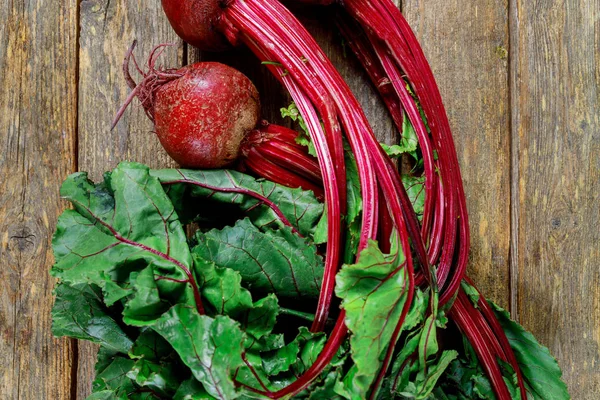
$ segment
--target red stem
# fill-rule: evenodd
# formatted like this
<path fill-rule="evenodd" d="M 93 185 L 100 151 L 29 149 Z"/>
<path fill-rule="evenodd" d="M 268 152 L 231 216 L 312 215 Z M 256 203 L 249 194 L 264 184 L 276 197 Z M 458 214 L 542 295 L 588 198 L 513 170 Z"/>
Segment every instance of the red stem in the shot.
<path fill-rule="evenodd" d="M 487 301 L 483 296 L 480 291 L 476 288 L 479 294 L 479 298 L 478 305 L 481 312 L 490 326 L 496 337 L 500 343 L 509 362 L 517 374 L 520 392 L 523 399 L 527 399 L 527 393 L 525 387 L 523 376 L 514 352 L 506 335 L 494 313 Z M 472 286 L 475 287 L 470 278 L 465 277 L 466 282 Z"/>
<path fill-rule="evenodd" d="M 361 248 L 365 245 L 368 239 L 376 237 L 377 231 L 378 199 L 377 184 L 380 183 L 390 207 L 392 218 L 399 233 L 403 249 L 407 259 L 407 272 L 409 279 L 406 303 L 398 325 L 402 325 L 413 298 L 414 290 L 414 274 L 408 236 L 401 203 L 397 196 L 398 191 L 403 190 L 399 177 L 394 179 L 394 173 L 388 169 L 389 159 L 384 155 L 371 130 L 360 106 L 345 83 L 310 36 L 288 11 L 275 1 L 236 0 L 225 9 L 225 17 L 243 33 L 242 38 L 260 57 L 280 62 L 285 70 L 280 76 L 293 94 L 303 94 L 300 87 L 314 103 L 321 113 L 325 127 L 331 124 L 329 117 L 336 115 L 331 113 L 324 115 L 323 111 L 330 112 L 328 107 L 323 108 L 323 96 L 327 98 L 331 95 L 340 118 L 357 161 L 364 201 L 363 220 L 363 232 L 361 236 Z M 287 394 L 298 392 L 293 388 L 306 387 L 314 377 L 306 374 L 299 378 Z M 302 114 L 308 122 L 307 114 L 308 98 L 295 98 Z M 313 367 L 318 366 L 328 354 L 324 350 Z M 317 318 L 322 320 L 329 310 L 325 309 L 323 313 L 317 312 Z M 336 146 L 331 146 L 333 156 L 337 158 Z M 330 289 L 331 293 L 325 293 L 325 302 L 333 291 L 333 284 Z M 341 144 L 341 138 L 329 138 Z M 323 170 L 323 175 L 326 180 L 329 173 Z M 329 286 L 323 284 L 324 292 Z M 324 304 L 322 295 L 319 304 Z M 310 132 L 319 130 L 316 126 Z M 335 264 L 333 274 L 338 270 Z M 428 264 L 425 256 L 424 264 Z M 336 337 L 332 335 L 330 342 Z"/>
<path fill-rule="evenodd" d="M 245 166 L 257 175 L 261 177 L 282 185 L 292 188 L 301 188 L 304 190 L 312 191 L 319 200 L 324 198 L 323 188 L 304 178 L 298 174 L 278 165 L 272 161 L 273 157 L 268 155 L 266 156 L 257 148 L 252 148 L 248 153 L 244 161 Z"/>
<path fill-rule="evenodd" d="M 475 328 L 476 324 L 470 314 L 469 309 L 474 309 L 469 300 L 463 298 L 460 292 L 458 297 L 449 313 L 449 314 L 472 345 L 481 363 L 483 368 L 490 379 L 494 391 L 499 400 L 511 400 L 510 394 L 498 365 L 494 354 L 492 353 L 480 331 Z"/>

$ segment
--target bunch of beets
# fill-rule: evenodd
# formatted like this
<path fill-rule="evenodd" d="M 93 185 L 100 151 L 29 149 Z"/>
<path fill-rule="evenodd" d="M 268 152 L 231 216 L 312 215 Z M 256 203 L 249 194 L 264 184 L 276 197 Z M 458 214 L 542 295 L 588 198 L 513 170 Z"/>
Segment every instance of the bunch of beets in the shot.
<path fill-rule="evenodd" d="M 334 8 L 335 24 L 372 81 L 402 138 L 397 146 L 380 145 L 357 99 L 314 39 L 280 0 L 162 0 L 163 9 L 176 32 L 184 41 L 204 51 L 222 51 L 234 46 L 247 46 L 288 91 L 294 103 L 281 112 L 299 122 L 299 132 L 261 120 L 259 94 L 250 80 L 237 70 L 219 63 L 203 62 L 176 69 L 159 68 L 156 61 L 167 45 L 156 46 L 143 71 L 133 56 L 134 44 L 125 56 L 125 76 L 132 93 L 116 116 L 115 126 L 134 97 L 139 99 L 165 149 L 185 170 L 151 171 L 138 164 L 123 164 L 95 186 L 78 174 L 65 183 L 63 193 L 75 206 L 75 216 L 111 239 L 104 246 L 82 255 L 73 222 L 62 216 L 54 243 L 57 262 L 52 271 L 60 280 L 54 314 L 55 333 L 102 343 L 94 398 L 152 398 L 201 399 L 259 398 L 338 399 L 569 399 L 558 365 L 546 349 L 496 305 L 486 300 L 466 275 L 470 241 L 465 195 L 450 126 L 435 79 L 414 33 L 391 0 L 295 0 Z M 76 326 L 67 321 L 77 299 L 68 295 L 74 287 L 94 297 L 96 312 L 111 318 L 122 340 L 118 346 L 91 334 L 90 317 Z M 132 219 L 148 225 L 155 218 L 167 236 L 135 235 Z M 80 263 L 102 254 L 106 267 L 95 275 L 79 269 Z M 168 233 L 181 223 L 197 231 L 192 238 Z M 232 213 L 232 220 L 217 224 L 209 213 Z M 129 72 L 132 61 L 143 80 L 136 82 Z M 122 249 L 132 249 L 149 255 L 139 258 Z M 190 256 L 174 256 L 179 245 Z M 129 229 L 114 221 L 128 217 Z M 274 267 L 280 255 L 289 265 Z M 114 378 L 117 362 L 122 374 Z"/>

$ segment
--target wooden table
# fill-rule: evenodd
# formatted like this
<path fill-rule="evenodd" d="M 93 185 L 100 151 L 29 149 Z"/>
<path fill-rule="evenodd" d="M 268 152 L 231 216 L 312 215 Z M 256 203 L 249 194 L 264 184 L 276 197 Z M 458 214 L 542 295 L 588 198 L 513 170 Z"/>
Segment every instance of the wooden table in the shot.
<path fill-rule="evenodd" d="M 402 8 L 423 44 L 438 79 L 454 130 L 468 198 L 473 240 L 470 273 L 490 297 L 506 307 L 558 357 L 574 399 L 600 399 L 600 88 L 600 1 L 594 0 L 404 0 Z M 89 392 L 94 359 L 92 346 L 65 339 L 54 339 L 50 332 L 53 280 L 47 273 L 52 262 L 51 239 L 57 217 L 67 204 L 59 198 L 58 186 L 69 173 L 85 169 L 95 179 L 122 160 L 137 160 L 155 167 L 173 165 L 161 149 L 142 111 L 134 106 L 114 132 L 109 130 L 110 119 L 128 92 L 119 70 L 124 52 L 134 38 L 140 40 L 139 56 L 145 55 L 158 42 L 178 42 L 162 14 L 158 1 L 62 0 L 4 0 L 0 6 L 0 312 L 0 399 L 83 399 Z M 391 141 L 397 135 L 352 57 L 345 58 L 325 10 L 303 11 L 303 18 L 352 85 L 382 140 Z M 246 72 L 262 91 L 265 118 L 280 122 L 278 108 L 289 103 L 289 98 L 245 49 L 222 55 L 201 55 L 181 44 L 163 58 L 165 65 L 176 66 L 197 58 L 225 60 Z"/>

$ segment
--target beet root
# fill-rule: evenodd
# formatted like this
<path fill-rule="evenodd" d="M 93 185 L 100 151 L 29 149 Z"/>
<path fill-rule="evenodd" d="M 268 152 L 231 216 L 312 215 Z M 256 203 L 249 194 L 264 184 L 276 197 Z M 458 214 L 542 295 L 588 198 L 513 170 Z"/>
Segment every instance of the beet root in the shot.
<path fill-rule="evenodd" d="M 238 158 L 241 144 L 246 135 L 254 129 L 259 120 L 260 106 L 258 91 L 249 79 L 237 70 L 219 63 L 208 62 L 194 64 L 179 70 L 183 76 L 164 85 L 156 91 L 154 103 L 154 115 L 156 132 L 162 145 L 174 160 L 184 167 L 195 168 L 218 168 L 226 166 Z"/>
<path fill-rule="evenodd" d="M 166 15 L 177 34 L 185 41 L 191 45 L 206 51 L 222 51 L 226 49 L 230 46 L 226 38 L 217 30 L 216 26 L 220 17 L 221 11 L 220 1 L 216 0 L 162 0 L 162 5 Z"/>
<path fill-rule="evenodd" d="M 154 123 L 156 133 L 162 145 L 170 156 L 183 167 L 189 168 L 208 169 L 221 168 L 227 166 L 237 159 L 241 151 L 241 145 L 245 138 L 258 124 L 260 112 L 260 101 L 257 89 L 245 75 L 233 68 L 216 62 L 204 62 L 192 64 L 180 69 L 159 69 L 155 68 L 156 60 L 167 45 L 156 46 L 148 61 L 149 71 L 140 71 L 133 55 L 134 43 L 126 55 L 124 66 L 125 77 L 132 91 L 128 98 L 117 114 L 113 126 L 117 123 L 132 100 L 137 96 L 148 116 Z M 128 72 L 131 58 L 144 78 L 138 85 Z"/>

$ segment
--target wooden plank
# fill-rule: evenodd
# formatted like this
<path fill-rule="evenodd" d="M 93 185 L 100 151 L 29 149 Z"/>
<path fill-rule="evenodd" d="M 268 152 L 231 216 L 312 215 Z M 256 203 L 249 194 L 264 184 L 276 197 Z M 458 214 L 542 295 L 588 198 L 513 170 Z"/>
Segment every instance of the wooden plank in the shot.
<path fill-rule="evenodd" d="M 600 247 L 600 208 L 599 204 L 600 182 L 600 32 L 600 3 L 596 0 L 539 1 L 516 0 L 511 11 L 511 25 L 513 29 L 512 69 L 514 122 L 515 176 L 518 192 L 518 277 L 516 305 L 519 319 L 558 358 L 573 399 L 598 400 L 600 392 Z"/>
<path fill-rule="evenodd" d="M 76 168 L 75 152 L 76 132 L 77 0 L 60 1 L 42 0 L 35 2 L 16 0 L 1 2 L 0 9 L 0 120 L 0 396 L 4 399 L 71 399 L 73 342 L 68 339 L 54 339 L 51 332 L 51 312 L 54 281 L 48 274 L 52 261 L 51 240 L 57 218 L 66 205 L 59 197 L 58 188 L 63 179 Z"/>
<path fill-rule="evenodd" d="M 123 56 L 134 39 L 138 39 L 139 45 L 136 51 L 140 62 L 144 62 L 152 47 L 163 42 L 179 42 L 163 14 L 160 2 L 116 2 L 108 0 L 92 0 L 81 3 L 80 77 L 79 82 L 79 170 L 89 171 L 92 179 L 99 180 L 103 172 L 112 169 L 121 161 L 128 160 L 141 162 L 154 167 L 166 167 L 174 165 L 164 151 L 152 131 L 152 126 L 136 99 L 115 130 L 111 132 L 110 125 L 116 111 L 129 93 L 121 72 Z M 77 399 L 83 399 L 89 394 L 94 376 L 94 367 L 96 348 L 88 343 L 79 342 L 79 357 Z M 168 50 L 161 58 L 161 63 L 168 67 L 176 67 L 182 64 L 183 46 Z"/>
<path fill-rule="evenodd" d="M 507 307 L 509 303 L 510 237 L 510 137 L 508 71 L 508 21 L 507 0 L 499 0 L 486 2 L 451 0 L 438 1 L 430 0 L 403 0 L 403 12 L 417 35 L 431 64 L 442 94 L 452 127 L 465 187 L 471 227 L 472 246 L 469 273 L 487 297 Z"/>

